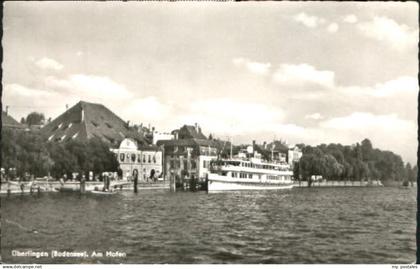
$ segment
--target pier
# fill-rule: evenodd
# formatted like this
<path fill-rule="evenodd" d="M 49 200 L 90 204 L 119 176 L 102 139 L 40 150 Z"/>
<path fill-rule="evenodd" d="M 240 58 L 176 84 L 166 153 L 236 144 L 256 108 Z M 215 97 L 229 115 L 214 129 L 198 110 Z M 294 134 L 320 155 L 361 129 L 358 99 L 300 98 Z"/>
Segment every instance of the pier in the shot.
<path fill-rule="evenodd" d="M 312 183 L 310 187 L 380 187 L 384 186 L 380 180 L 376 181 L 320 181 L 312 182 Z M 296 182 L 294 183 L 294 187 L 308 187 L 308 182 L 306 181 L 299 181 L 301 182 Z"/>
<path fill-rule="evenodd" d="M 1 183 L 0 194 L 1 196 L 10 195 L 35 194 L 50 192 L 73 192 L 88 193 L 93 190 L 98 189 L 102 189 L 105 184 L 101 181 L 85 181 L 83 184 L 79 181 L 68 181 L 63 183 L 59 181 L 53 181 L 39 180 L 41 181 L 17 182 L 13 181 Z M 155 182 L 138 182 L 137 186 L 137 190 L 148 190 L 169 189 L 170 187 L 168 181 L 159 181 Z M 124 180 L 110 182 L 110 187 L 117 190 L 124 191 L 134 191 L 135 187 L 133 182 Z"/>

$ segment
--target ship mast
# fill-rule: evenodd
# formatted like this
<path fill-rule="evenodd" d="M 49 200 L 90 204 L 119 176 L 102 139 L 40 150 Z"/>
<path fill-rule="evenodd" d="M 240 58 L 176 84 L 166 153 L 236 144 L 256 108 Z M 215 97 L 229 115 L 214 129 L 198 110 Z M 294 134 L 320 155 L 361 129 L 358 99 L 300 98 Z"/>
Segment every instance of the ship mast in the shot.
<path fill-rule="evenodd" d="M 230 159 L 232 159 L 232 146 L 233 148 L 231 138 L 229 139 L 230 141 Z"/>

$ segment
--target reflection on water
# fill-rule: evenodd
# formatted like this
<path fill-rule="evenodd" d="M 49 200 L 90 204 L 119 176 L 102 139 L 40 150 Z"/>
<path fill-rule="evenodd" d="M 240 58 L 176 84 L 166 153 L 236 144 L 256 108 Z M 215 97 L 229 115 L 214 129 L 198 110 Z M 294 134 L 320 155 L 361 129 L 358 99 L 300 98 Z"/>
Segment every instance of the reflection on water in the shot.
<path fill-rule="evenodd" d="M 15 263 L 166 263 L 410 263 L 415 261 L 416 188 L 296 188 L 291 190 L 281 191 L 243 192 L 208 194 L 204 192 L 192 193 L 187 192 L 169 193 L 165 191 L 141 191 L 137 194 L 127 192 L 105 197 L 89 195 L 54 193 L 35 196 L 1 197 L 2 226 L 1 254 L 4 262 Z M 126 258 L 20 258 L 10 256 L 13 249 L 39 251 L 63 250 L 72 251 L 118 251 L 127 253 Z"/>

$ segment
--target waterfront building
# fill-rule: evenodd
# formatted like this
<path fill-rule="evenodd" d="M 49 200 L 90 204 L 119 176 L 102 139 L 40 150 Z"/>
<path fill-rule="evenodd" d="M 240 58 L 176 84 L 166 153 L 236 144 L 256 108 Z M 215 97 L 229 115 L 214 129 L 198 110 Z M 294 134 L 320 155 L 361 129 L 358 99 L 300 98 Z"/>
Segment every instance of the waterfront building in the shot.
<path fill-rule="evenodd" d="M 155 145 L 156 145 L 158 141 L 163 140 L 170 140 L 175 139 L 175 138 L 174 134 L 170 133 L 161 132 L 155 131 L 153 131 L 152 143 Z"/>
<path fill-rule="evenodd" d="M 101 104 L 90 103 L 81 101 L 75 105 L 50 122 L 41 129 L 41 133 L 48 141 L 59 142 L 73 140 L 85 141 L 95 137 L 116 147 L 120 144 L 123 139 L 128 138 L 132 138 L 139 144 L 147 144 L 146 139 L 137 131 L 129 126 L 129 123 L 124 121 L 110 110 Z"/>
<path fill-rule="evenodd" d="M 162 166 L 163 162 L 162 151 L 160 148 L 155 145 L 138 145 L 135 140 L 126 138 L 122 141 L 119 147 L 115 149 L 111 149 L 112 152 L 114 152 L 119 163 L 119 166 L 122 171 L 123 179 L 127 180 L 131 180 L 133 175 L 136 173 L 139 175 L 138 180 L 147 182 L 150 181 L 155 181 L 162 177 Z"/>
<path fill-rule="evenodd" d="M 297 162 L 298 162 L 302 156 L 302 152 L 300 148 L 294 145 L 288 145 L 286 142 L 277 140 L 267 144 L 264 141 L 263 148 L 270 152 L 272 153 L 270 154 L 274 157 L 273 160 L 274 160 L 282 162 L 286 162 L 291 166 L 295 165 L 293 164 Z"/>
<path fill-rule="evenodd" d="M 179 129 L 172 131 L 173 136 L 174 134 L 174 139 L 200 139 L 204 140 L 208 138 L 202 133 L 201 127 L 200 127 L 196 122 L 194 126 L 190 125 L 185 125 L 183 126 Z"/>
<path fill-rule="evenodd" d="M 210 140 L 204 139 L 186 138 L 188 139 L 162 140 L 157 142 L 157 146 L 162 146 L 164 150 L 164 178 L 179 185 L 193 180 L 199 183 L 204 183 L 209 173 L 210 161 L 216 159 L 218 154 L 217 144 Z"/>
<path fill-rule="evenodd" d="M 303 154 L 300 148 L 294 145 L 290 145 L 288 149 L 287 156 L 287 162 L 292 166 L 295 164 L 293 163 L 299 162 L 299 161 Z"/>

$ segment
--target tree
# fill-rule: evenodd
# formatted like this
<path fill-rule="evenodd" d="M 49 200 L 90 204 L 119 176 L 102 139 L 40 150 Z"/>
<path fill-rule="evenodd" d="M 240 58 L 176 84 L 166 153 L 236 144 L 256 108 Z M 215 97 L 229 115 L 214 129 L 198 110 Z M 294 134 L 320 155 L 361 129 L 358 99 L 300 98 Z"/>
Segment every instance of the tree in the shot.
<path fill-rule="evenodd" d="M 413 181 L 411 181 L 411 185 L 413 186 L 413 183 L 417 181 L 418 173 L 418 167 L 416 164 L 413 168 Z"/>
<path fill-rule="evenodd" d="M 370 140 L 366 138 L 361 143 L 361 151 L 363 158 L 364 161 L 369 161 L 371 158 L 371 156 L 373 148 L 372 144 Z"/>
<path fill-rule="evenodd" d="M 404 182 L 403 181 L 404 186 L 408 186 L 410 182 L 412 186 L 412 183 L 413 185 L 415 175 L 414 170 L 412 168 L 410 163 L 407 163 L 405 167 L 405 172 L 406 176 Z"/>
<path fill-rule="evenodd" d="M 48 175 L 49 172 L 53 163 L 49 153 L 46 147 L 43 139 L 40 134 L 28 132 L 18 132 L 11 130 L 2 130 L 2 140 L 1 142 L 2 146 L 1 150 L 2 158 L 2 168 L 3 166 L 7 172 L 9 168 L 16 168 L 16 175 L 22 177 L 26 172 L 37 176 L 43 176 Z"/>
<path fill-rule="evenodd" d="M 26 123 L 30 126 L 35 125 L 39 125 L 44 123 L 45 119 L 45 118 L 44 114 L 36 112 L 31 112 L 31 113 L 27 115 L 26 119 Z"/>
<path fill-rule="evenodd" d="M 296 180 L 300 182 L 300 171 L 299 162 L 296 162 L 293 166 L 293 177 L 295 181 L 296 181 Z"/>
<path fill-rule="evenodd" d="M 77 160 L 74 155 L 73 155 L 66 149 L 62 143 L 56 143 L 50 142 L 52 143 L 48 143 L 47 147 L 50 153 L 52 159 L 54 163 L 51 170 L 51 175 L 56 178 L 60 178 L 65 174 L 69 178 L 71 178 L 71 173 L 75 172 L 80 170 L 78 166 Z"/>
<path fill-rule="evenodd" d="M 368 180 L 390 180 L 399 181 L 408 177 L 408 168 L 404 166 L 401 156 L 389 151 L 383 151 L 373 147 L 369 139 L 364 139 L 361 143 L 357 143 L 353 145 L 329 144 L 330 145 L 323 144 L 316 146 L 303 146 L 302 151 L 303 155 L 299 167 L 299 175 L 310 183 L 310 175 L 320 175 L 329 180 L 349 180 L 353 181 Z M 416 176 L 410 174 L 409 178 L 415 180 Z M 414 171 L 414 168 L 409 169 Z"/>

